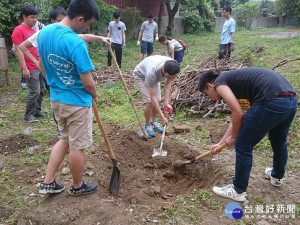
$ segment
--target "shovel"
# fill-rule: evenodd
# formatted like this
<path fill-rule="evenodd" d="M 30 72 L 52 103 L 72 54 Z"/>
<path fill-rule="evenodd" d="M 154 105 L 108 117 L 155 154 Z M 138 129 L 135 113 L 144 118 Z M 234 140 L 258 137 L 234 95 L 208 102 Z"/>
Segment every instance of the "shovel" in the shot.
<path fill-rule="evenodd" d="M 121 175 L 119 170 L 117 166 L 117 160 L 115 159 L 115 155 L 112 149 L 110 142 L 102 124 L 101 118 L 100 118 L 97 106 L 95 100 L 93 100 L 93 106 L 94 114 L 96 118 L 98 125 L 101 131 L 103 137 L 105 141 L 108 151 L 109 154 L 112 160 L 113 166 L 113 170 L 110 182 L 110 189 L 109 187 L 110 193 L 114 196 L 118 196 L 119 189 L 121 182 Z"/>
<path fill-rule="evenodd" d="M 165 151 L 162 149 L 165 136 L 165 134 L 167 123 L 166 125 L 165 123 L 164 128 L 161 139 L 160 148 L 158 149 L 154 149 L 152 156 L 152 157 L 159 156 L 167 156 L 167 151 Z M 164 116 L 168 119 L 169 119 L 169 118 L 172 114 L 173 113 L 173 109 L 165 106 L 163 109 Z"/>
<path fill-rule="evenodd" d="M 141 129 L 141 130 L 137 132 L 137 135 L 147 141 L 149 137 L 145 130 L 145 129 L 142 124 L 138 114 L 135 106 L 132 100 L 132 97 L 128 89 L 125 81 L 122 74 L 118 64 L 116 60 L 115 56 L 110 46 L 109 45 L 108 49 L 112 57 L 114 63 L 119 73 L 119 75 L 125 90 L 131 104 L 136 117 L 138 122 Z"/>
<path fill-rule="evenodd" d="M 176 160 L 173 165 L 175 169 L 176 168 L 179 168 L 186 165 L 195 163 L 195 162 L 208 156 L 211 155 L 211 151 L 206 151 L 206 152 L 198 156 L 191 160 Z M 216 152 L 220 152 L 228 145 L 225 143 L 215 149 Z"/>

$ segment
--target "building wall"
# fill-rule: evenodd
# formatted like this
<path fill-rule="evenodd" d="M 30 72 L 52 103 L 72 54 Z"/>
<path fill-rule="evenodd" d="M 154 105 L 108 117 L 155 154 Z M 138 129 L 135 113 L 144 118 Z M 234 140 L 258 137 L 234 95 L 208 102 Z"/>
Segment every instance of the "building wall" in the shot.
<path fill-rule="evenodd" d="M 141 16 L 145 18 L 149 11 L 150 12 L 155 16 L 153 17 L 158 17 L 160 5 L 160 0 L 144 1 L 146 0 L 104 0 L 107 4 L 114 5 L 120 9 L 122 9 L 128 7 L 134 7 L 138 8 L 141 12 Z M 167 15 L 167 11 L 165 6 L 164 4 L 163 16 L 165 16 Z"/>

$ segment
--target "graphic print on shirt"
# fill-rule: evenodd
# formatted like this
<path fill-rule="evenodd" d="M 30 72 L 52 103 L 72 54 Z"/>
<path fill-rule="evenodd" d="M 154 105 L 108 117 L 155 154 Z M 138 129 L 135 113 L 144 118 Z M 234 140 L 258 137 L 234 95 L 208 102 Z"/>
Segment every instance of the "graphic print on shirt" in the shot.
<path fill-rule="evenodd" d="M 67 76 L 74 68 L 74 64 L 61 57 L 54 54 L 49 54 L 47 58 L 50 65 L 52 65 L 52 66 L 56 72 L 57 75 L 64 85 L 69 86 L 74 85 L 75 81 L 75 80 L 72 79 L 72 75 Z"/>

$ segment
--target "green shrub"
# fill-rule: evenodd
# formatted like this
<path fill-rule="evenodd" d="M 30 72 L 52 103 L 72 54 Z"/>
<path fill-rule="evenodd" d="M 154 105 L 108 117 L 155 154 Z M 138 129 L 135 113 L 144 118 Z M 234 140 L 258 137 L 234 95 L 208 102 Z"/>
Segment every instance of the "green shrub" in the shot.
<path fill-rule="evenodd" d="M 201 30 L 202 32 L 204 29 L 204 27 L 202 18 L 195 12 L 192 12 L 183 16 L 183 23 L 185 28 L 185 32 L 187 33 L 194 34 L 199 34 Z"/>
<path fill-rule="evenodd" d="M 185 14 L 183 17 L 183 23 L 185 28 L 185 32 L 187 33 L 194 34 L 198 34 L 201 32 L 207 31 L 212 32 L 214 31 L 215 26 L 214 22 L 212 22 L 199 16 L 200 15 L 195 12 L 190 12 L 192 13 Z"/>
<path fill-rule="evenodd" d="M 140 10 L 135 7 L 128 7 L 124 9 L 123 9 L 121 13 L 121 20 L 125 23 L 126 27 L 126 39 L 129 40 L 133 38 L 137 37 L 138 29 L 136 29 L 139 24 L 143 21 L 143 19 L 140 15 Z"/>

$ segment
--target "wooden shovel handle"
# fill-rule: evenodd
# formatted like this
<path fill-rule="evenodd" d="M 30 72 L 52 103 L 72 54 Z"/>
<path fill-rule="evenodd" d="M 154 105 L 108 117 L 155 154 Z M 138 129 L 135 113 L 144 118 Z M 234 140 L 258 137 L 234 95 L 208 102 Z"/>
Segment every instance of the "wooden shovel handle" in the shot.
<path fill-rule="evenodd" d="M 96 102 L 93 98 L 93 105 L 92 105 L 94 113 L 95 116 L 99 127 L 101 131 L 101 133 L 105 141 L 110 157 L 115 160 L 115 155 L 111 146 L 110 142 L 106 133 L 102 124 L 101 118 L 100 118 Z"/>
<path fill-rule="evenodd" d="M 112 57 L 114 63 L 117 69 L 121 80 L 127 95 L 134 111 L 136 117 L 142 131 L 144 136 L 148 138 L 148 136 L 142 124 L 138 114 L 135 106 L 132 100 L 131 94 L 130 93 L 127 87 L 126 83 L 124 79 L 121 71 L 117 62 L 114 54 L 110 46 L 109 45 L 108 49 Z"/>
<path fill-rule="evenodd" d="M 211 151 L 208 151 L 200 155 L 195 158 L 196 161 L 206 157 L 210 155 L 211 155 Z M 215 149 L 217 153 L 218 152 L 221 152 L 227 145 L 228 144 L 224 143 L 223 144 Z"/>

